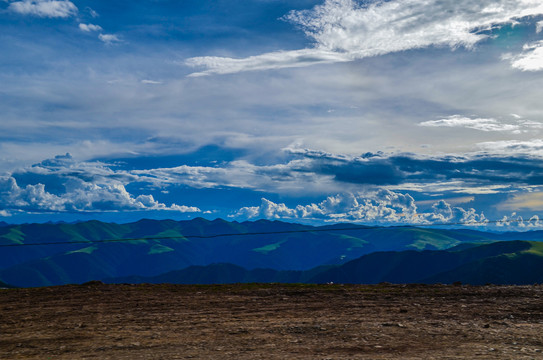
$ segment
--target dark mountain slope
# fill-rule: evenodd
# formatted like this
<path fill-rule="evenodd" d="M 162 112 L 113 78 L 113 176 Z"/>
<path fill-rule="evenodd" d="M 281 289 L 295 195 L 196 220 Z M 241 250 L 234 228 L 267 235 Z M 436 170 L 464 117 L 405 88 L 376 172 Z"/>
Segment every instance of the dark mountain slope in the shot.
<path fill-rule="evenodd" d="M 543 243 L 531 242 L 529 247 L 521 251 L 486 257 L 466 264 L 454 269 L 425 278 L 423 282 L 434 283 L 451 283 L 455 281 L 460 281 L 475 285 L 483 285 L 488 283 L 509 285 L 510 284 L 521 285 L 539 283 L 543 282 Z"/>
<path fill-rule="evenodd" d="M 382 252 L 367 255 L 339 266 L 324 266 L 305 271 L 281 271 L 270 269 L 258 269 L 248 270 L 232 264 L 214 264 L 206 266 L 194 266 L 153 277 L 132 277 L 105 279 L 111 283 L 158 283 L 203 284 L 244 283 L 250 282 L 317 283 L 333 282 L 338 283 L 376 283 L 385 281 L 395 283 L 449 283 L 460 281 L 464 283 L 477 284 L 493 283 L 498 284 L 527 284 L 543 282 L 543 244 L 534 242 L 514 241 L 481 245 L 453 251 L 424 251 Z"/>
<path fill-rule="evenodd" d="M 520 233 L 507 235 L 463 230 L 425 229 L 410 227 L 398 227 L 384 228 L 342 224 L 319 227 L 275 221 L 260 220 L 252 222 L 230 222 L 220 219 L 210 221 L 200 217 L 189 221 L 157 220 L 144 220 L 127 224 L 117 224 L 92 221 L 73 224 L 25 224 L 0 227 L 0 244 L 25 244 L 58 243 L 54 245 L 3 247 L 0 253 L 0 278 L 15 285 L 32 286 L 71 283 L 111 277 L 142 276 L 153 276 L 194 265 L 201 266 L 217 263 L 229 263 L 248 269 L 268 269 L 300 271 L 323 265 L 340 265 L 364 255 L 380 251 L 429 250 L 451 249 L 467 242 L 481 244 L 515 236 L 519 239 L 528 238 L 541 238 L 542 232 Z M 348 274 L 364 272 L 371 273 L 363 282 L 388 281 L 403 281 L 414 276 L 433 274 L 433 270 L 448 271 L 464 263 L 457 256 L 445 253 L 434 255 L 435 259 L 429 260 L 424 252 L 412 251 L 395 257 L 387 256 L 385 261 L 382 255 L 367 259 L 367 264 L 345 270 Z M 102 242 L 100 241 L 129 238 L 134 240 L 119 242 Z M 416 265 L 422 261 L 429 261 L 425 270 Z M 370 270 L 379 264 L 385 264 L 378 270 Z M 450 264 L 440 269 L 439 264 Z"/>
<path fill-rule="evenodd" d="M 382 282 L 401 283 L 432 282 L 448 282 L 461 281 L 470 282 L 466 276 L 470 271 L 455 276 L 454 269 L 460 269 L 464 266 L 468 267 L 481 262 L 485 263 L 478 268 L 481 271 L 493 271 L 486 267 L 491 265 L 496 266 L 509 256 L 518 256 L 538 248 L 542 244 L 524 241 L 512 241 L 510 242 L 499 242 L 472 247 L 463 250 L 453 251 L 426 251 L 380 252 L 367 255 L 320 274 L 311 279 L 310 282 L 323 283 L 328 282 L 351 283 L 365 283 L 370 284 Z M 521 279 L 524 274 L 516 272 L 516 278 Z M 438 275 L 443 273 L 444 277 L 439 279 L 430 274 Z M 541 254 L 535 252 L 534 256 L 543 258 Z M 450 271 L 450 277 L 444 274 Z"/>

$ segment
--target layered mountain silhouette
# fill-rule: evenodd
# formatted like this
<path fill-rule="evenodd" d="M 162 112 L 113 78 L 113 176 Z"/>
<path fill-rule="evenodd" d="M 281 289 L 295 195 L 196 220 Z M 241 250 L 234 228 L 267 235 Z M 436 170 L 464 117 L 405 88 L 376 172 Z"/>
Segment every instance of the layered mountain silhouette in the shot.
<path fill-rule="evenodd" d="M 269 269 L 258 269 L 248 270 L 233 264 L 214 264 L 206 266 L 192 266 L 182 270 L 174 271 L 153 277 L 133 277 L 106 279 L 108 283 L 162 283 L 195 284 L 248 283 L 254 282 L 299 283 L 327 283 L 374 284 L 383 282 L 400 283 L 449 283 L 459 282 L 476 285 L 491 284 L 530 284 L 543 282 L 543 243 L 523 241 L 512 241 L 510 242 L 500 242 L 484 245 L 473 245 L 467 248 L 436 251 L 423 251 L 379 252 L 366 255 L 342 265 L 321 266 L 307 271 L 281 271 Z"/>
<path fill-rule="evenodd" d="M 171 282 L 194 283 L 257 282 L 339 282 L 343 283 L 410 282 L 525 283 L 539 282 L 537 269 L 540 259 L 539 243 L 532 241 L 542 239 L 543 232 L 497 233 L 468 230 L 451 230 L 408 227 L 372 227 L 344 224 L 318 227 L 277 221 L 231 222 L 220 219 L 210 221 L 200 217 L 189 221 L 157 220 L 144 220 L 127 224 L 118 224 L 93 221 L 71 224 L 36 224 L 6 225 L 0 227 L 0 245 L 16 245 L 2 248 L 0 255 L 0 281 L 17 286 L 46 286 L 109 279 L 115 282 Z"/>

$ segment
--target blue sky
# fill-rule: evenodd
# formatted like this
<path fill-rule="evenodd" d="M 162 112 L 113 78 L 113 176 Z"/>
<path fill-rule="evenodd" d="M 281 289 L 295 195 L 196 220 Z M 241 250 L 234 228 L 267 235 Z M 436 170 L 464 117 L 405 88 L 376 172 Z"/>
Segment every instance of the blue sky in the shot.
<path fill-rule="evenodd" d="M 121 222 L 147 218 L 188 219 L 199 216 L 242 221 L 263 218 L 312 223 L 347 222 L 370 224 L 421 224 L 502 220 L 501 228 L 525 230 L 542 227 L 543 191 L 543 4 L 538 0 L 451 1 L 425 0 L 358 1 L 350 0 L 300 1 L 263 0 L 223 1 L 0 0 L 0 221 L 15 222 L 100 219 Z"/>

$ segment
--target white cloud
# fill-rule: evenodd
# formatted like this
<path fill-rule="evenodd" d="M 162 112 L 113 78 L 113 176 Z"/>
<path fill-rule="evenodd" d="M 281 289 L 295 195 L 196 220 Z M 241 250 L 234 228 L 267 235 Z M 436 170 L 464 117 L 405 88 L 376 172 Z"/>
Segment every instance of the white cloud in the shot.
<path fill-rule="evenodd" d="M 536 33 L 540 33 L 543 29 L 543 21 L 540 21 L 536 23 Z"/>
<path fill-rule="evenodd" d="M 196 207 L 158 202 L 151 194 L 163 193 L 175 187 L 247 189 L 285 195 L 292 194 L 296 196 L 339 193 L 320 202 L 292 207 L 263 199 L 260 206 L 241 208 L 234 216 L 242 218 L 270 218 L 316 220 L 341 222 L 345 221 L 403 223 L 472 222 L 480 221 L 485 217 L 474 210 L 451 206 L 474 201 L 474 196 L 463 196 L 440 202 L 421 201 L 418 205 L 429 206 L 435 203 L 432 211 L 419 212 L 413 196 L 403 192 L 434 194 L 447 197 L 453 194 L 508 193 L 530 188 L 537 189 L 540 183 L 538 176 L 540 160 L 535 158 L 509 158 L 505 161 L 480 156 L 469 159 L 451 156 L 446 159 L 413 158 L 406 154 L 394 156 L 368 154 L 355 158 L 323 152 L 297 150 L 303 158 L 276 165 L 257 165 L 238 160 L 211 167 L 186 165 L 177 167 L 139 170 L 116 170 L 116 165 L 95 161 L 80 162 L 73 159 L 70 154 L 62 155 L 0 177 L 0 208 L 7 211 L 66 212 L 161 210 L 183 212 L 201 212 Z M 390 169 L 403 169 L 393 185 L 387 179 Z M 134 185 L 139 188 L 138 194 L 131 193 Z"/>
<path fill-rule="evenodd" d="M 521 133 L 521 126 L 514 124 L 507 124 L 501 123 L 495 119 L 475 118 L 471 118 L 458 115 L 454 115 L 443 119 L 422 122 L 418 125 L 428 127 L 461 127 L 479 130 L 482 131 L 506 131 L 516 133 Z"/>
<path fill-rule="evenodd" d="M 103 30 L 101 26 L 92 24 L 86 24 L 80 23 L 79 25 L 79 29 L 85 32 L 88 32 L 99 31 Z"/>
<path fill-rule="evenodd" d="M 373 193 L 360 194 L 344 193 L 328 197 L 318 204 L 312 203 L 308 205 L 298 205 L 294 208 L 290 208 L 284 204 L 278 204 L 263 198 L 259 206 L 242 208 L 231 217 L 254 219 L 252 218 L 283 219 L 308 220 L 321 220 L 335 222 L 352 222 L 402 224 L 432 224 L 456 222 L 460 223 L 483 224 L 487 221 L 483 213 L 477 213 L 474 208 L 466 210 L 459 207 L 454 207 L 442 200 L 435 203 L 431 212 L 419 213 L 414 200 L 410 195 L 384 190 L 380 190 Z"/>
<path fill-rule="evenodd" d="M 342 187 L 333 181 L 333 176 L 316 174 L 311 169 L 311 160 L 307 159 L 289 161 L 287 164 L 255 165 L 243 160 L 232 161 L 220 167 L 198 166 L 190 166 L 184 165 L 171 168 L 161 168 L 145 170 L 135 170 L 130 172 L 131 175 L 138 176 L 139 180 L 154 184 L 155 186 L 186 185 L 196 188 L 215 188 L 228 187 L 280 193 L 294 193 L 302 191 L 307 194 L 315 192 L 328 191 L 341 188 Z"/>
<path fill-rule="evenodd" d="M 158 85 L 163 83 L 160 81 L 158 81 L 145 79 L 140 81 L 142 82 L 141 83 L 143 84 Z"/>
<path fill-rule="evenodd" d="M 513 155 L 526 155 L 532 157 L 543 157 L 543 139 L 533 139 L 531 140 L 520 141 L 518 140 L 496 141 L 484 142 L 477 144 L 480 149 L 496 154 L 505 154 L 509 156 Z"/>
<path fill-rule="evenodd" d="M 180 212 L 201 212 L 198 208 L 173 204 L 168 206 L 155 200 L 152 195 L 140 195 L 135 197 L 130 194 L 120 182 L 111 181 L 110 183 L 95 183 L 80 181 L 71 181 L 67 192 L 57 195 L 47 191 L 44 184 L 39 183 L 27 185 L 21 188 L 13 177 L 0 178 L 0 201 L 3 208 L 10 210 L 21 210 L 33 212 L 86 212 L 119 211 L 166 210 Z"/>
<path fill-rule="evenodd" d="M 225 74 L 246 71 L 276 69 L 291 67 L 302 67 L 315 64 L 345 62 L 352 61 L 353 57 L 349 55 L 322 49 L 304 49 L 293 51 L 279 51 L 251 57 L 239 59 L 209 56 L 192 58 L 185 61 L 186 65 L 193 67 L 205 67 L 205 71 L 193 73 L 189 76 L 194 77 L 203 76 L 211 74 Z"/>
<path fill-rule="evenodd" d="M 528 192 L 530 193 L 513 194 L 505 201 L 497 205 L 499 209 L 519 211 L 524 210 L 540 211 L 543 207 L 543 192 Z"/>
<path fill-rule="evenodd" d="M 108 45 L 111 44 L 122 42 L 122 41 L 117 35 L 111 34 L 99 34 L 99 39 Z"/>
<path fill-rule="evenodd" d="M 183 212 L 201 212 L 197 207 L 173 204 L 169 205 L 156 201 L 152 195 L 145 194 L 134 196 L 127 191 L 125 185 L 137 180 L 137 177 L 120 171 L 114 171 L 104 164 L 99 162 L 77 162 L 67 154 L 46 160 L 29 168 L 0 177 L 0 208 L 10 211 L 49 212 L 90 212 L 160 210 Z M 17 178 L 25 179 L 25 185 L 19 185 Z"/>
<path fill-rule="evenodd" d="M 514 212 L 509 216 L 505 216 L 499 221 L 495 223 L 499 227 L 506 227 L 515 226 L 521 229 L 528 230 L 541 227 L 543 224 L 538 215 L 534 215 L 527 220 L 526 220 L 515 212 Z"/>
<path fill-rule="evenodd" d="M 539 0 L 484 0 L 478 1 L 464 0 L 452 1 L 430 0 L 412 0 L 378 1 L 363 5 L 354 0 L 326 0 L 324 4 L 305 11 L 292 11 L 283 18 L 300 27 L 314 42 L 314 47 L 306 49 L 287 51 L 280 51 L 239 59 L 220 57 L 199 57 L 188 59 L 186 65 L 205 68 L 193 75 L 223 74 L 244 71 L 306 66 L 318 63 L 351 61 L 389 53 L 434 46 L 461 47 L 471 48 L 489 35 L 482 32 L 504 24 L 516 22 L 518 18 L 534 15 L 543 14 L 543 6 Z"/>
<path fill-rule="evenodd" d="M 291 159 L 286 162 L 267 165 L 257 165 L 244 160 L 233 161 L 214 166 L 190 166 L 186 165 L 175 167 L 138 170 L 133 170 L 124 175 L 137 177 L 139 182 L 149 183 L 158 188 L 183 185 L 198 188 L 221 188 L 226 187 L 295 196 L 325 194 L 346 191 L 352 192 L 380 188 L 399 191 L 410 191 L 418 193 L 490 194 L 507 193 L 526 186 L 541 185 L 541 180 L 538 175 L 541 170 L 541 160 L 543 149 L 542 140 L 531 142 L 480 143 L 479 147 L 482 151 L 461 155 L 424 156 L 405 153 L 386 154 L 382 153 L 368 153 L 358 156 L 330 153 L 322 151 L 298 148 L 284 149 Z"/>
<path fill-rule="evenodd" d="M 14 12 L 24 15 L 31 15 L 40 17 L 57 18 L 64 18 L 76 15 L 78 11 L 77 7 L 70 1 L 66 0 L 24 0 L 22 1 L 17 1 L 10 3 L 8 9 Z"/>
<path fill-rule="evenodd" d="M 538 71 L 543 70 L 543 41 L 536 42 L 524 45 L 522 54 L 516 55 L 507 54 L 503 58 L 511 61 L 511 66 L 516 69 L 523 71 Z"/>

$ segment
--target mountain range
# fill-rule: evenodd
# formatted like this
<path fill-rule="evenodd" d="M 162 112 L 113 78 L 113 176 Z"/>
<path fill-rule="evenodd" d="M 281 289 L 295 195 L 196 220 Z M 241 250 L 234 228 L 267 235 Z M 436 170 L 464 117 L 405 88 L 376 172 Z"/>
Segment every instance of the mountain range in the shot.
<path fill-rule="evenodd" d="M 531 284 L 543 282 L 543 243 L 524 241 L 510 241 L 456 248 L 438 251 L 427 250 L 423 251 L 379 252 L 366 255 L 341 265 L 320 266 L 307 271 L 282 271 L 270 269 L 256 269 L 248 270 L 233 264 L 214 264 L 206 266 L 192 266 L 185 269 L 170 272 L 153 277 L 139 277 L 135 276 L 123 278 L 105 279 L 107 283 L 166 283 L 189 284 L 207 284 L 267 282 L 284 283 L 351 283 L 376 284 L 381 282 L 402 283 L 452 283 L 456 282 L 480 285 L 489 283 L 496 284 Z"/>
<path fill-rule="evenodd" d="M 142 220 L 132 223 L 120 224 L 91 221 L 72 224 L 25 224 L 0 226 L 0 233 L 0 281 L 17 286 L 44 286 L 86 282 L 90 280 L 200 283 L 241 282 L 348 282 L 374 283 L 383 281 L 394 282 L 445 282 L 462 281 L 472 283 L 501 282 L 538 282 L 537 272 L 532 272 L 519 279 L 519 269 L 530 264 L 537 267 L 542 253 L 537 242 L 542 239 L 543 231 L 499 233 L 470 230 L 454 230 L 408 227 L 372 227 L 344 224 L 315 227 L 301 224 L 262 220 L 251 222 L 231 222 L 220 219 L 211 221 L 201 218 L 186 221 L 160 220 Z M 512 270 L 516 275 L 510 279 L 506 277 Z"/>

